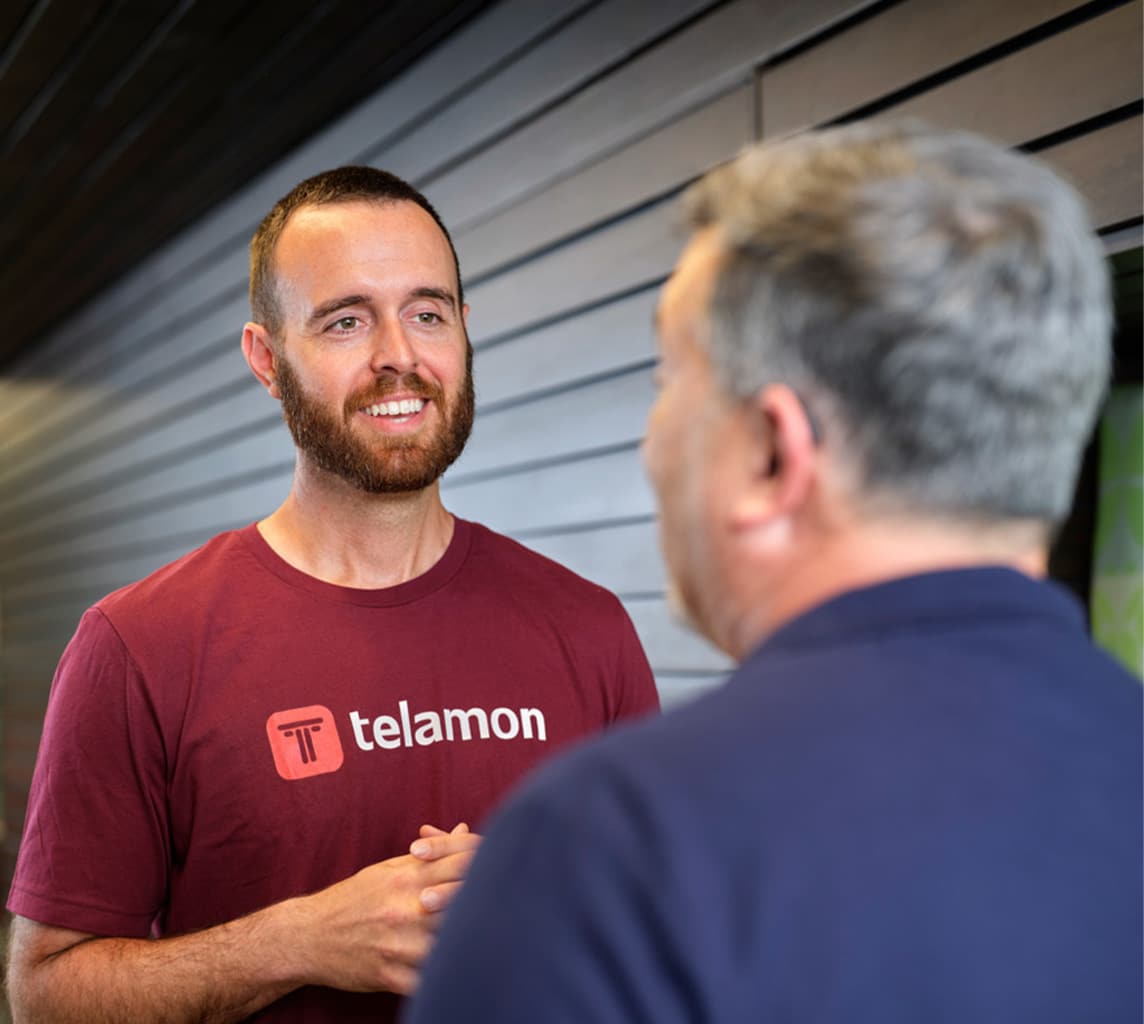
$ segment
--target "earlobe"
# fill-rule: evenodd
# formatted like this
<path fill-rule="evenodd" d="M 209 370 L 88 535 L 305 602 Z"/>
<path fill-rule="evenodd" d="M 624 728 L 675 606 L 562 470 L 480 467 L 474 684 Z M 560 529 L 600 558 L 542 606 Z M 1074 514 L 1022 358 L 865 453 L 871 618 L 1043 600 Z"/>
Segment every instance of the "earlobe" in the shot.
<path fill-rule="evenodd" d="M 276 356 L 267 331 L 262 325 L 249 321 L 244 327 L 242 338 L 242 348 L 245 359 L 252 372 L 273 398 L 280 398 L 276 377 Z"/>

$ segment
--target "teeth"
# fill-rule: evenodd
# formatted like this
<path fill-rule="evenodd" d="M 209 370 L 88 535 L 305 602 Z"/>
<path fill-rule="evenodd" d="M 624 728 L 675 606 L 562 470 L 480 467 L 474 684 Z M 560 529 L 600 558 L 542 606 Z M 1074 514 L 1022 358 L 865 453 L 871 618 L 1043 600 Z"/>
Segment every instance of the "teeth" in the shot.
<path fill-rule="evenodd" d="M 420 399 L 408 399 L 404 400 L 384 402 L 367 407 L 365 411 L 374 416 L 403 416 L 418 413 L 424 406 L 424 401 Z"/>

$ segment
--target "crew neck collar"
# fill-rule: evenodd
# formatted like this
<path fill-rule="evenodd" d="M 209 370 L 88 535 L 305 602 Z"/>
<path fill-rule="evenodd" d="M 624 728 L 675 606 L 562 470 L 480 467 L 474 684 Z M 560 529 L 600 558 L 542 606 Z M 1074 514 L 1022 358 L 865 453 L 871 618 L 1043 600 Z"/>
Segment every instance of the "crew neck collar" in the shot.
<path fill-rule="evenodd" d="M 373 607 L 392 606 L 409 603 L 428 596 L 449 582 L 462 566 L 469 551 L 472 534 L 472 524 L 455 516 L 453 534 L 443 554 L 427 571 L 412 579 L 391 587 L 373 589 L 348 587 L 320 580 L 292 566 L 273 550 L 253 523 L 238 531 L 239 539 L 261 565 L 288 585 L 322 599 L 339 603 Z"/>

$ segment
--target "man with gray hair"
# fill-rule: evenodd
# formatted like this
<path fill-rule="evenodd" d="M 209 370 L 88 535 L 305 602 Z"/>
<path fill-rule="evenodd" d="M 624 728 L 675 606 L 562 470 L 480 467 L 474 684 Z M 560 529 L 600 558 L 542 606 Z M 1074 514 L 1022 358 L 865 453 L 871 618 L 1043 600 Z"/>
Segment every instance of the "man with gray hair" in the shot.
<path fill-rule="evenodd" d="M 649 419 L 644 456 L 661 505 L 661 539 L 680 611 L 741 665 L 723 688 L 661 720 L 623 730 L 543 769 L 494 824 L 447 919 L 410 1016 L 413 1024 L 457 1019 L 572 1024 L 781 1021 L 973 1022 L 1140 1021 L 1141 1010 L 1141 686 L 1087 639 L 1080 607 L 1046 577 L 1049 539 L 1068 511 L 1079 463 L 1109 379 L 1110 304 L 1103 255 L 1076 194 L 1042 165 L 971 135 L 876 123 L 829 130 L 758 147 L 705 178 L 687 197 L 695 233 L 661 295 L 659 394 Z"/>

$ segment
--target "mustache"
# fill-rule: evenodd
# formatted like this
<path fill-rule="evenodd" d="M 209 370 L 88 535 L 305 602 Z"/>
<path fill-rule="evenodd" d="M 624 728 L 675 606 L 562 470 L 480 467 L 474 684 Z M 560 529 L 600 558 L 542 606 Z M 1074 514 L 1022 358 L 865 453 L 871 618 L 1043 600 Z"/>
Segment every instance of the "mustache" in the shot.
<path fill-rule="evenodd" d="M 345 403 L 346 412 L 353 413 L 366 406 L 380 403 L 396 393 L 439 402 L 443 397 L 443 391 L 441 387 L 426 381 L 415 373 L 407 373 L 399 376 L 393 375 L 381 378 L 368 387 L 355 392 L 348 397 Z"/>

